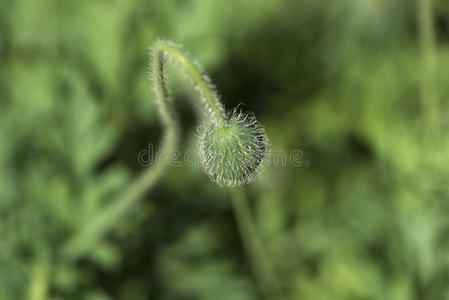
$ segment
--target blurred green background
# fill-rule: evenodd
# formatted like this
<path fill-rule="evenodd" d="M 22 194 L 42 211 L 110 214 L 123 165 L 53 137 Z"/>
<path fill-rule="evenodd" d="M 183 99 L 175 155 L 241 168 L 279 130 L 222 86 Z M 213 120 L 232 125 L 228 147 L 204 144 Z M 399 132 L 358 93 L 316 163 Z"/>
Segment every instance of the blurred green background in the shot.
<path fill-rule="evenodd" d="M 112 220 L 113 226 L 82 256 L 73 260 L 61 254 L 64 245 L 83 226 L 99 217 L 112 200 L 145 168 L 137 162 L 137 154 L 151 143 L 159 145 L 162 130 L 148 79 L 148 47 L 160 37 L 182 44 L 212 77 L 228 110 L 244 102 L 243 110 L 253 111 L 266 129 L 273 149 L 287 152 L 302 150 L 301 166 L 269 164 L 255 183 L 244 188 L 257 233 L 281 286 L 283 299 L 428 300 L 449 300 L 449 120 L 449 43 L 449 2 L 445 0 L 119 0 L 32 0 L 0 1 L 0 300 L 81 299 L 95 300 L 118 299 L 234 299 L 239 300 L 267 298 L 251 264 L 232 211 L 229 191 L 211 182 L 199 167 L 181 166 L 169 168 L 157 185 L 119 218 Z M 182 126 L 182 152 L 194 149 L 197 120 L 190 99 L 196 95 L 173 71 L 170 77 Z"/>

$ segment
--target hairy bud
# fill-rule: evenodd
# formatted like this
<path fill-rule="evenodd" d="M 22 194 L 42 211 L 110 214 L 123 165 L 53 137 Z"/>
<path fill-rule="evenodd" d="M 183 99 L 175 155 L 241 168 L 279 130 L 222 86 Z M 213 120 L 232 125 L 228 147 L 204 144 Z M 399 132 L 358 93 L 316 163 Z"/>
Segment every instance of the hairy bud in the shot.
<path fill-rule="evenodd" d="M 199 139 L 201 160 L 205 171 L 213 181 L 222 186 L 234 186 L 246 184 L 251 181 L 264 160 L 267 149 L 267 138 L 264 129 L 252 114 L 246 114 L 235 110 L 228 116 L 227 121 L 221 124 L 210 120 L 201 130 Z"/>

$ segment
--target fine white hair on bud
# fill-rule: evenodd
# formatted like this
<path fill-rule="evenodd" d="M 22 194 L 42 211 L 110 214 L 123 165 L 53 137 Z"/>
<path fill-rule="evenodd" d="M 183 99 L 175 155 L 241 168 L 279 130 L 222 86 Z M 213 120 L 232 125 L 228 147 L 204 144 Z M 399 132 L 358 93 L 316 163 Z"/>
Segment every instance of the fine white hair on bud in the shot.
<path fill-rule="evenodd" d="M 227 115 L 210 77 L 204 74 L 200 65 L 188 57 L 181 47 L 167 41 L 159 40 L 151 48 L 151 58 L 150 77 L 153 83 L 156 99 L 164 126 L 166 130 L 162 153 L 168 156 L 167 151 L 175 148 L 177 144 L 178 128 L 179 127 L 170 97 L 170 91 L 166 76 L 166 62 L 173 62 L 198 93 L 203 113 L 207 121 L 201 128 L 199 152 L 204 170 L 212 180 L 222 186 L 237 186 L 249 183 L 260 168 L 265 158 L 267 150 L 267 139 L 264 128 L 259 124 L 253 114 L 243 113 L 236 108 Z"/>
<path fill-rule="evenodd" d="M 200 131 L 199 140 L 200 155 L 202 164 L 206 174 L 215 182 L 221 186 L 239 186 L 251 182 L 262 164 L 266 155 L 268 140 L 264 128 L 251 113 L 243 113 L 235 109 L 228 114 L 225 122 L 220 124 L 212 120 L 203 125 Z"/>

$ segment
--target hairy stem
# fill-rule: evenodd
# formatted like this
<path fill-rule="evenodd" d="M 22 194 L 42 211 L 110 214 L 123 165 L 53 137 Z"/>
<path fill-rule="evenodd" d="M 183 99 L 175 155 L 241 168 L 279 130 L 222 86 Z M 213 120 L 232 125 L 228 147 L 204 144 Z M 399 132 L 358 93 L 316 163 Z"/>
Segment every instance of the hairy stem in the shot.
<path fill-rule="evenodd" d="M 250 211 L 245 194 L 242 190 L 234 189 L 232 192 L 232 205 L 237 224 L 244 248 L 249 257 L 251 266 L 261 289 L 267 300 L 268 299 L 282 299 L 283 297 L 281 285 L 265 252 L 261 242 L 254 227 Z"/>
<path fill-rule="evenodd" d="M 145 192 L 152 188 L 164 172 L 168 164 L 167 156 L 169 152 L 177 148 L 179 127 L 176 116 L 169 99 L 169 87 L 165 77 L 166 69 L 166 56 L 170 57 L 187 73 L 200 97 L 204 103 L 208 117 L 218 124 L 223 124 L 225 121 L 224 110 L 207 77 L 201 73 L 200 68 L 196 66 L 175 46 L 168 42 L 158 41 L 151 49 L 151 78 L 160 114 L 164 127 L 164 133 L 163 142 L 160 151 L 162 155 L 160 160 L 157 164 L 146 170 L 105 209 L 94 219 L 82 227 L 63 247 L 62 252 L 66 258 L 75 259 L 81 256 L 91 249 L 112 227 L 119 223 L 119 219 L 142 197 Z"/>
<path fill-rule="evenodd" d="M 199 67 L 195 66 L 188 57 L 181 52 L 177 47 L 170 43 L 162 41 L 158 41 L 154 47 L 154 58 L 158 57 L 161 62 L 164 55 L 168 55 L 170 57 L 177 63 L 178 63 L 191 79 L 195 88 L 200 94 L 201 98 L 204 102 L 207 112 L 211 114 L 211 118 L 220 124 L 225 123 L 225 117 L 223 108 L 214 90 L 209 78 L 207 76 L 203 75 Z M 161 80 L 161 86 L 164 86 L 164 80 Z"/>

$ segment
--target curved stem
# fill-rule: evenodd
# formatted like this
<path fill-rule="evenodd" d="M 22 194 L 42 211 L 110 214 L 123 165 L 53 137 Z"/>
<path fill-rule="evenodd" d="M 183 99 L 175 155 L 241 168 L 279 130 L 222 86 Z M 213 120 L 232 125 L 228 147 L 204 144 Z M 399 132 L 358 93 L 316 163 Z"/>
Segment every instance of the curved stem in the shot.
<path fill-rule="evenodd" d="M 153 187 L 165 170 L 168 164 L 167 155 L 173 150 L 177 149 L 178 139 L 178 131 L 179 127 L 175 113 L 169 100 L 169 88 L 165 77 L 166 69 L 165 57 L 169 56 L 176 62 L 187 72 L 188 76 L 192 79 L 195 90 L 199 92 L 201 98 L 205 105 L 210 118 L 219 124 L 223 124 L 225 121 L 224 109 L 219 100 L 208 77 L 202 75 L 201 70 L 197 67 L 176 47 L 170 43 L 158 40 L 152 48 L 151 57 L 151 79 L 153 83 L 154 90 L 164 128 L 164 136 L 162 146 L 159 152 L 161 155 L 156 165 L 144 171 L 137 180 L 126 189 L 106 208 L 94 219 L 90 222 L 84 225 L 63 247 L 62 252 L 65 257 L 73 260 L 83 255 L 95 245 L 118 221 L 128 210 L 128 209 L 142 197 L 144 193 Z"/>
<path fill-rule="evenodd" d="M 246 252 L 249 257 L 251 266 L 261 289 L 266 299 L 279 299 L 283 298 L 281 285 L 273 269 L 268 257 L 265 252 L 261 242 L 254 227 L 249 207 L 244 192 L 238 189 L 234 189 L 232 193 L 232 204 L 234 215 L 236 219 L 239 232 Z"/>
<path fill-rule="evenodd" d="M 167 55 L 177 62 L 191 79 L 196 90 L 200 93 L 201 99 L 206 106 L 207 112 L 211 114 L 212 119 L 221 124 L 225 123 L 225 118 L 223 106 L 221 104 L 208 76 L 202 75 L 201 68 L 194 65 L 189 58 L 185 55 L 174 45 L 168 42 L 163 41 L 159 41 L 154 45 L 153 62 L 155 63 L 159 61 L 161 66 L 163 63 L 163 55 Z M 160 84 L 161 88 L 165 85 L 162 73 Z M 153 68 L 157 69 L 158 65 L 156 63 Z"/>

